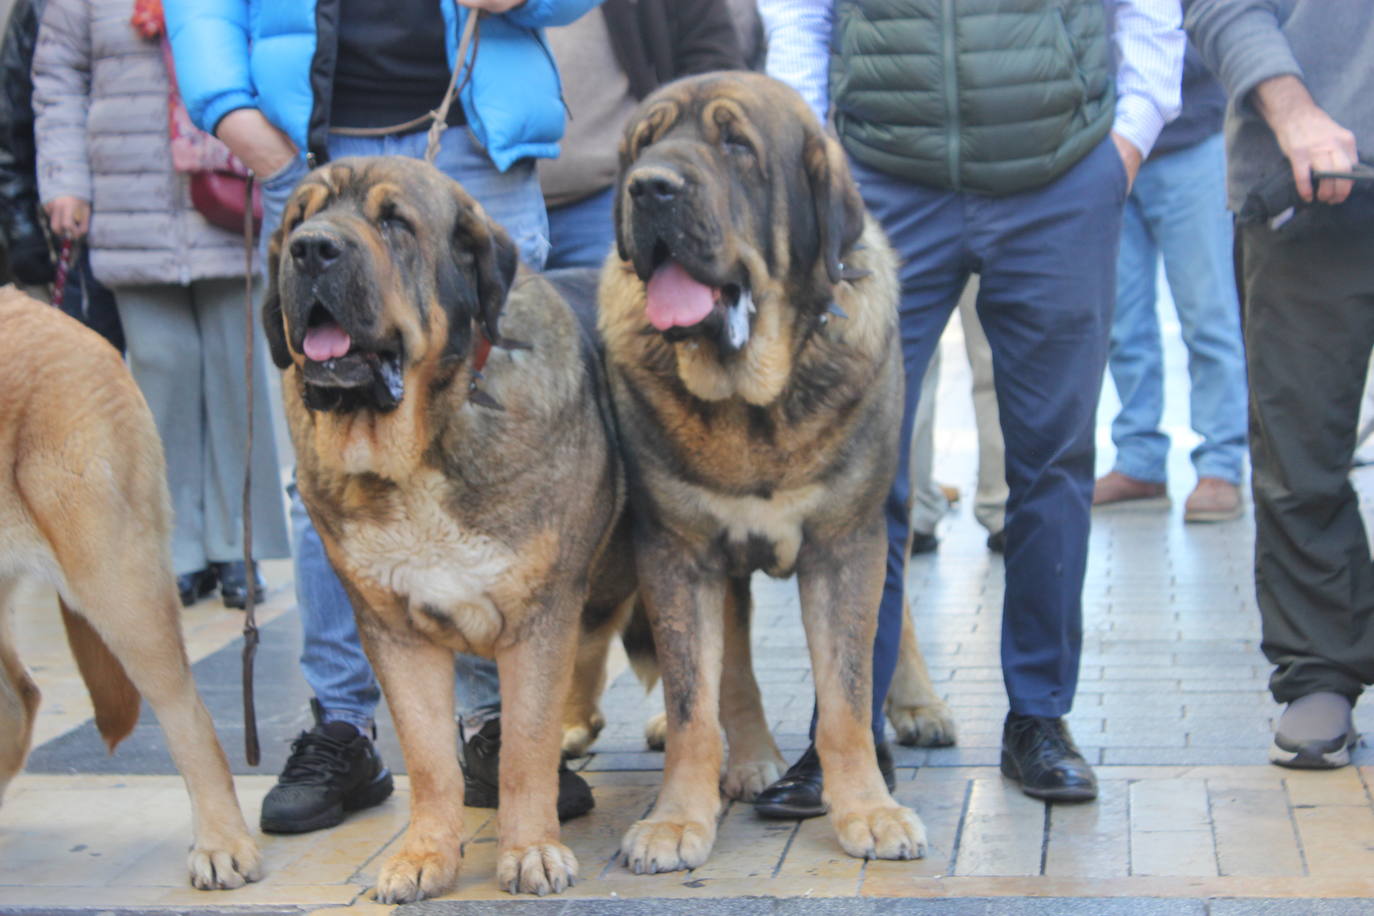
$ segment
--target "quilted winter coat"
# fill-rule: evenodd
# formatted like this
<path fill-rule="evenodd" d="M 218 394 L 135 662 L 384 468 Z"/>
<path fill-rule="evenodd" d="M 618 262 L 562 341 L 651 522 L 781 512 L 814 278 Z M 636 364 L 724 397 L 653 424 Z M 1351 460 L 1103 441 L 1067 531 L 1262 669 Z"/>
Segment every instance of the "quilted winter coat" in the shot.
<path fill-rule="evenodd" d="M 68 194 L 92 202 L 89 242 L 94 275 L 105 285 L 185 284 L 198 279 L 241 276 L 244 262 L 242 236 L 209 225 L 191 205 L 186 177 L 172 169 L 168 132 L 168 78 L 158 42 L 141 37 L 130 24 L 134 0 L 47 0 L 32 64 L 39 191 L 43 203 Z"/>

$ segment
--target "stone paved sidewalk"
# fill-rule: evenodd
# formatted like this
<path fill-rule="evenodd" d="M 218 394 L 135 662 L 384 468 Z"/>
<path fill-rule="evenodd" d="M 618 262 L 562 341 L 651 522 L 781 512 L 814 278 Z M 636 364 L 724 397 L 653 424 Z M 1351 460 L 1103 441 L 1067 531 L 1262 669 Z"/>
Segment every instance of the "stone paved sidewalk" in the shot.
<path fill-rule="evenodd" d="M 1333 773 L 1287 772 L 1264 763 L 1276 708 L 1267 695 L 1251 581 L 1252 520 L 1197 526 L 1181 523 L 1181 502 L 1191 485 L 1181 355 L 1172 349 L 1168 422 L 1177 436 L 1171 481 L 1177 505 L 1167 512 L 1108 512 L 1095 517 L 1085 595 L 1085 657 L 1071 728 L 1101 778 L 1102 796 L 1095 805 L 1050 807 L 1026 798 L 996 772 L 1000 726 L 1006 707 L 997 654 L 1002 564 L 965 508 L 941 523 L 939 550 L 913 560 L 909 586 L 918 633 L 938 687 L 954 708 L 960 744 L 947 750 L 898 749 L 899 798 L 917 809 L 931 834 L 931 853 L 918 863 L 862 862 L 842 855 L 824 818 L 795 824 L 760 821 L 745 804 L 726 806 L 712 859 L 691 873 L 631 875 L 615 857 L 620 835 L 650 807 L 660 781 L 662 755 L 644 750 L 641 724 L 661 701 L 644 695 L 628 671 L 617 675 L 604 698 L 608 726 L 582 768 L 596 789 L 597 809 L 566 826 L 564 838 L 581 860 L 582 881 L 557 900 L 518 900 L 499 892 L 492 879 L 495 845 L 491 812 L 469 810 L 466 868 L 453 895 L 399 910 L 408 914 L 871 913 L 1346 914 L 1374 912 L 1374 749 L 1358 747 L 1355 766 Z M 185 795 L 149 723 L 111 759 L 82 734 L 89 711 L 70 670 L 46 596 L 36 592 L 20 611 L 20 640 L 47 696 L 30 770 L 16 781 L 0 812 L 0 912 L 377 913 L 394 911 L 370 902 L 366 891 L 407 819 L 408 781 L 401 776 L 395 798 L 328 831 L 299 837 L 261 837 L 269 871 L 265 881 L 235 892 L 206 894 L 188 889 L 182 869 L 189 819 Z M 292 734 L 305 725 L 305 691 L 294 662 L 299 639 L 283 563 L 269 570 L 277 589 L 266 611 L 271 639 L 258 658 L 266 762 L 254 771 L 240 763 L 235 648 L 238 618 L 206 602 L 186 617 L 197 675 L 235 765 L 241 802 L 252 822 Z M 810 677 L 793 585 L 760 580 L 756 589 L 755 661 L 769 716 L 785 755 L 803 748 L 811 704 Z M 971 496 L 975 443 L 961 343 L 948 335 L 938 421 L 937 476 Z M 402 764 L 384 718 L 380 745 L 394 769 Z M 1364 493 L 1374 492 L 1374 470 L 1361 470 L 1355 480 Z M 1363 731 L 1374 731 L 1374 709 L 1356 712 Z M 1110 444 L 1104 437 L 1100 468 L 1110 466 Z M 1102 417 L 1115 409 L 1108 389 Z"/>

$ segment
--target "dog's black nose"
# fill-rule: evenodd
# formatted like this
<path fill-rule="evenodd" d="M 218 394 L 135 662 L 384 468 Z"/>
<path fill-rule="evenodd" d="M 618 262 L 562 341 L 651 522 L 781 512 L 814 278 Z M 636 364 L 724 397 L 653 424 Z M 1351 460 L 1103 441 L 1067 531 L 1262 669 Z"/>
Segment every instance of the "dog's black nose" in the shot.
<path fill-rule="evenodd" d="M 681 174 L 659 166 L 638 168 L 629 177 L 627 184 L 628 194 L 639 203 L 667 203 L 673 201 L 685 188 L 685 180 Z"/>
<path fill-rule="evenodd" d="M 294 262 L 299 270 L 310 276 L 318 276 L 325 272 L 344 253 L 341 245 L 333 238 L 318 235 L 312 236 L 297 237 L 290 242 L 289 249 Z"/>

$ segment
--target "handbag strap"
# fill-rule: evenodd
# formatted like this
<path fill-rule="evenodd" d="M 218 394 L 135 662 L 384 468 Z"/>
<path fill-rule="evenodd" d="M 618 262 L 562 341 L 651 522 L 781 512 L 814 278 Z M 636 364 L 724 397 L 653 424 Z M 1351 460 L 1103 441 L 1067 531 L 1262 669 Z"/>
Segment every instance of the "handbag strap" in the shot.
<path fill-rule="evenodd" d="M 456 53 L 454 68 L 440 104 L 433 110 L 403 123 L 370 128 L 332 127 L 330 132 L 345 136 L 371 137 L 392 135 L 406 132 L 430 122 L 425 155 L 425 162 L 433 163 L 437 155 L 440 138 L 447 126 L 447 117 L 453 101 L 469 79 L 476 59 L 477 47 L 476 41 L 478 20 L 485 14 L 482 10 L 470 9 L 467 15 Z M 469 45 L 473 45 L 473 58 L 471 63 L 466 61 Z M 465 74 L 461 83 L 459 79 L 460 73 Z"/>

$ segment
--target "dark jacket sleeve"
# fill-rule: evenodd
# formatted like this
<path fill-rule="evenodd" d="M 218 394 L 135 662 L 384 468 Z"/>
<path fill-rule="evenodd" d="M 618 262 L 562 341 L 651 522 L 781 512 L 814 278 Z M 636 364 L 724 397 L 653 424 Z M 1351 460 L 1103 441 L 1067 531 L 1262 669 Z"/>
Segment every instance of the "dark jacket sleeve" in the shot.
<path fill-rule="evenodd" d="M 682 76 L 724 69 L 740 69 L 744 66 L 738 37 L 726 0 L 606 0 L 600 9 L 606 20 L 613 50 L 630 83 L 630 89 L 636 98 L 642 99 L 659 86 Z"/>
<path fill-rule="evenodd" d="M 669 33 L 672 38 L 673 78 L 719 70 L 744 69 L 744 63 L 739 40 L 726 0 L 655 0 L 648 2 L 641 0 L 641 5 L 661 8 L 667 15 Z"/>
<path fill-rule="evenodd" d="M 0 44 L 0 231 L 15 277 L 27 284 L 48 283 L 54 275 L 40 212 L 36 170 L 36 157 L 33 125 L 31 65 L 43 0 L 16 0 Z"/>

